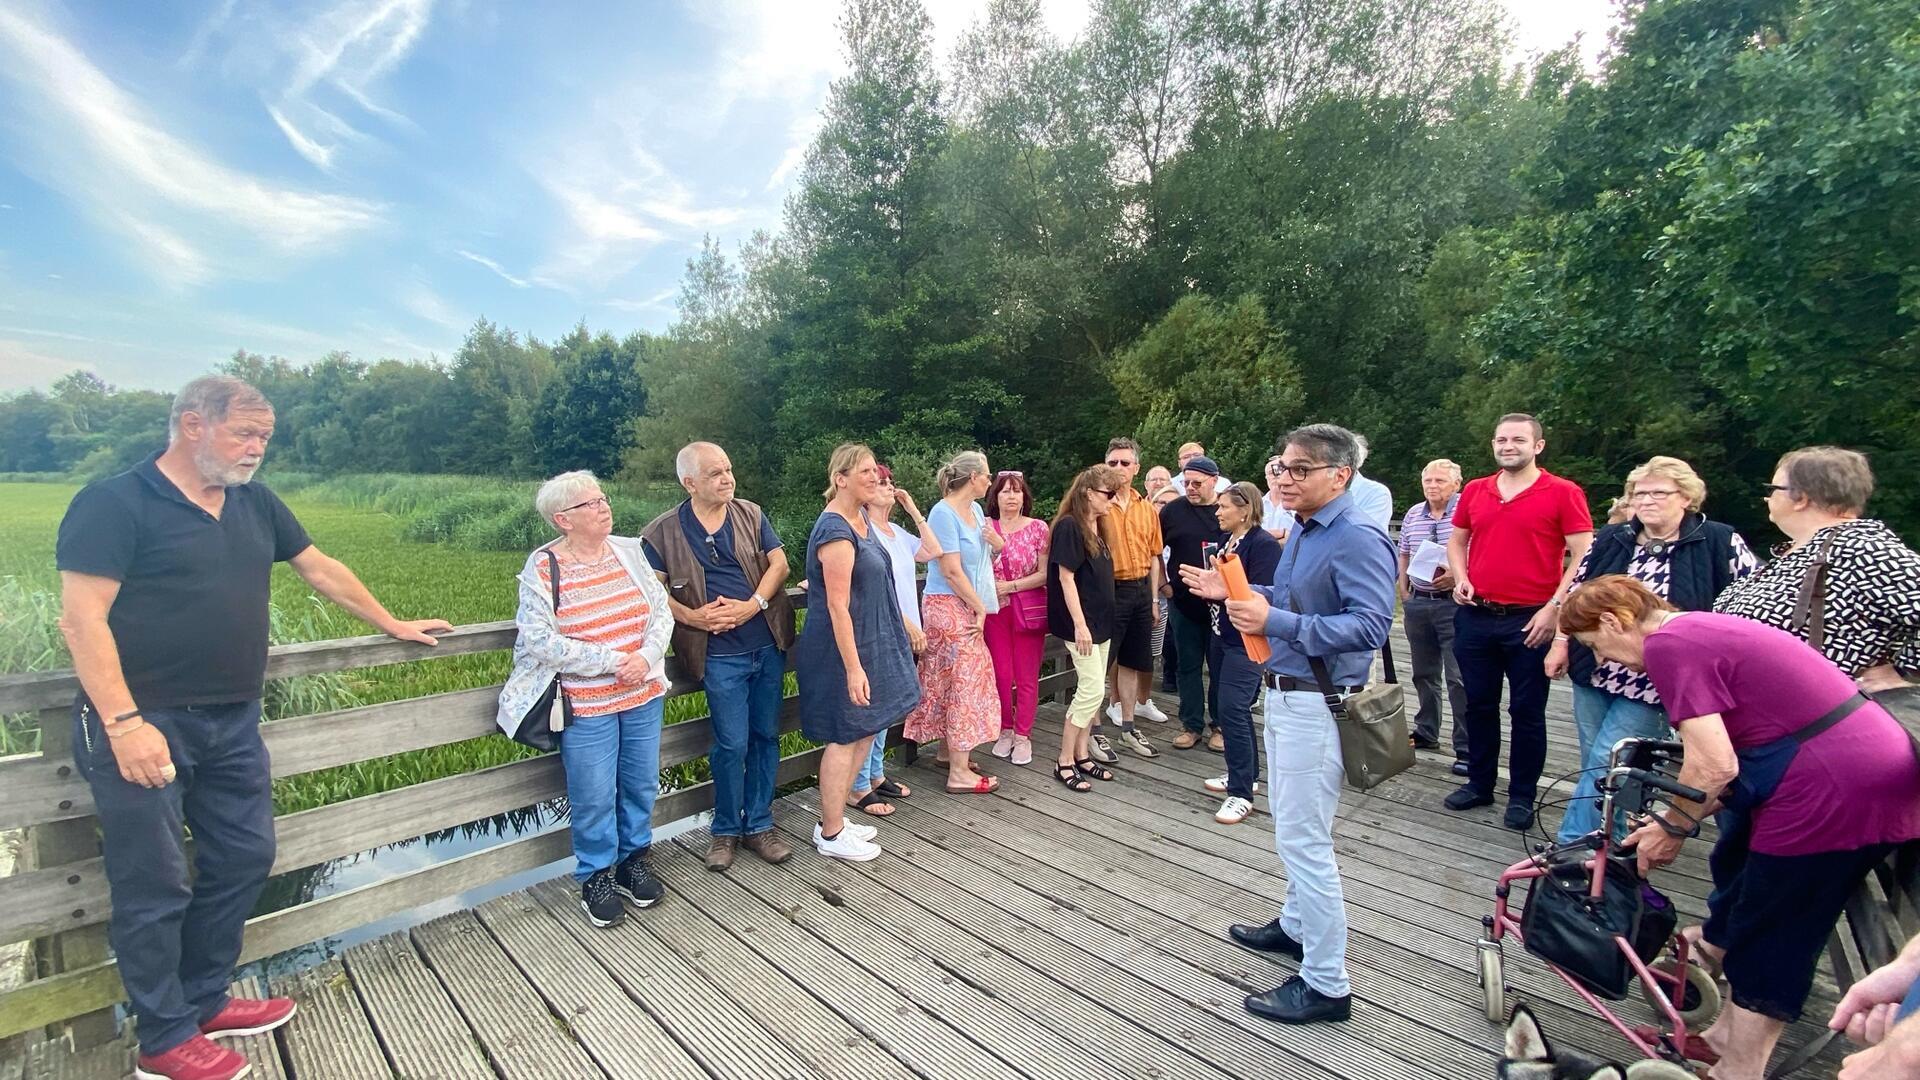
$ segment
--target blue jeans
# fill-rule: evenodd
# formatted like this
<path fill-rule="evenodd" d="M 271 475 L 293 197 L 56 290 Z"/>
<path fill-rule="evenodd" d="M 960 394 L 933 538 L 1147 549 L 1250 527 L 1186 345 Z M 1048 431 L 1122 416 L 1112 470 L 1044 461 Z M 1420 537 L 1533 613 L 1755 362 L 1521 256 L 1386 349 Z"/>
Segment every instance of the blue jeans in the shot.
<path fill-rule="evenodd" d="M 1333 716 L 1318 692 L 1267 690 L 1265 697 L 1265 739 L 1269 770 L 1269 807 L 1275 829 L 1277 850 L 1287 873 L 1287 891 L 1280 917 L 1281 928 L 1305 947 L 1299 974 L 1310 987 L 1323 994 L 1340 998 L 1351 992 L 1345 962 L 1348 939 L 1348 923 L 1332 835 L 1344 774 L 1340 745 Z"/>
<path fill-rule="evenodd" d="M 1210 634 L 1212 666 L 1218 675 L 1214 681 L 1216 703 L 1215 722 L 1222 735 L 1227 769 L 1227 794 L 1252 800 L 1253 786 L 1259 779 L 1258 727 L 1263 726 L 1255 717 L 1255 710 L 1259 708 L 1261 691 L 1260 668 L 1252 662 L 1243 649 L 1226 647 L 1222 637 Z"/>
<path fill-rule="evenodd" d="M 1580 743 L 1580 775 L 1556 838 L 1565 844 L 1600 828 L 1601 798 L 1596 787 L 1615 744 L 1625 738 L 1667 738 L 1671 732 L 1664 708 L 1577 683 L 1574 687 L 1574 715 Z M 1616 810 L 1613 832 L 1615 840 L 1625 837 L 1625 809 Z"/>
<path fill-rule="evenodd" d="M 1482 608 L 1462 604 L 1455 612 L 1454 650 L 1467 700 L 1468 787 L 1490 797 L 1495 791 L 1502 738 L 1499 710 L 1503 678 L 1508 688 L 1508 712 L 1511 722 L 1509 803 L 1531 806 L 1536 802 L 1538 781 L 1546 759 L 1545 714 L 1549 685 L 1543 666 L 1550 642 L 1531 647 L 1524 643 L 1525 627 L 1538 608 L 1524 608 L 1511 614 L 1497 615 Z"/>
<path fill-rule="evenodd" d="M 74 759 L 95 796 L 112 907 L 108 934 L 138 1027 L 141 1052 L 156 1056 L 186 1041 L 225 1006 L 246 923 L 276 857 L 268 755 L 260 734 L 261 701 L 144 710 L 144 720 L 166 737 L 177 778 L 160 789 L 147 788 L 122 779 L 97 715 L 83 698 L 74 708 Z M 190 875 L 182 828 L 192 829 L 196 850 Z"/>
<path fill-rule="evenodd" d="M 651 818 L 660 782 L 660 742 L 665 700 L 664 695 L 634 708 L 611 714 L 577 718 L 561 738 L 560 753 L 564 769 L 571 823 L 572 848 L 577 863 L 573 877 L 579 882 L 652 844 Z"/>
<path fill-rule="evenodd" d="M 703 686 L 707 694 L 713 734 L 710 764 L 715 801 L 712 836 L 738 836 L 771 830 L 774 826 L 771 808 L 779 760 L 779 713 L 783 696 L 784 656 L 776 646 L 767 646 L 749 653 L 706 657 Z"/>
<path fill-rule="evenodd" d="M 883 729 L 874 735 L 870 752 L 855 775 L 850 791 L 856 794 L 868 792 L 885 776 L 884 759 L 887 731 Z"/>

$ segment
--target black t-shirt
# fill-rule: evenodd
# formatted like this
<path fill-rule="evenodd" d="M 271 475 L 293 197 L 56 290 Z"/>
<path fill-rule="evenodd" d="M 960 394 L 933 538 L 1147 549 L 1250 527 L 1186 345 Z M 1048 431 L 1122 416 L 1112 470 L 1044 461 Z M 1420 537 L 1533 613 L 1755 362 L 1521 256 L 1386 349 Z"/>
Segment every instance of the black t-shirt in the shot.
<path fill-rule="evenodd" d="M 74 497 L 59 527 L 55 559 L 59 569 L 112 579 L 122 583 L 108 617 L 127 685 L 140 708 L 156 708 L 244 701 L 262 697 L 268 644 L 271 564 L 293 558 L 311 546 L 311 540 L 287 506 L 266 487 L 255 482 L 227 488 L 220 518 L 192 503 L 155 465 L 157 455 L 135 468 L 87 486 Z"/>
<path fill-rule="evenodd" d="M 1208 617 L 1205 601 L 1192 595 L 1180 577 L 1178 570 L 1181 565 L 1203 566 L 1202 543 L 1221 545 L 1226 541 L 1226 533 L 1219 528 L 1214 505 L 1197 505 L 1182 497 L 1163 506 L 1159 513 L 1163 538 L 1168 550 L 1168 575 L 1173 591 L 1172 604 L 1186 617 L 1195 622 L 1205 622 Z"/>
<path fill-rule="evenodd" d="M 1089 553 L 1079 523 L 1064 520 L 1053 532 L 1048 557 L 1047 593 L 1049 630 L 1054 635 L 1070 642 L 1075 638 L 1074 622 L 1060 585 L 1060 574 L 1072 574 L 1083 614 L 1093 644 L 1110 640 L 1114 630 L 1116 608 L 1112 559 L 1109 552 Z"/>

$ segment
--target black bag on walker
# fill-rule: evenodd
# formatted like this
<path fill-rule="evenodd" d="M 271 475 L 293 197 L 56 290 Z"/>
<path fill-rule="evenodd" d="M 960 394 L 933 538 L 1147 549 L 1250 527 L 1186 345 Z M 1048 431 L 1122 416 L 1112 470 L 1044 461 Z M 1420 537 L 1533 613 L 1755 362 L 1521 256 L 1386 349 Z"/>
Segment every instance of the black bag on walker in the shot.
<path fill-rule="evenodd" d="M 1636 973 L 1613 939 L 1616 934 L 1626 937 L 1643 963 L 1653 962 L 1677 928 L 1677 913 L 1670 901 L 1640 876 L 1631 857 L 1610 856 L 1603 894 L 1597 904 L 1588 897 L 1590 880 L 1579 862 L 1554 865 L 1549 876 L 1533 880 L 1520 922 L 1525 948 L 1566 972 L 1595 994 L 1611 1000 L 1623 1000 Z"/>

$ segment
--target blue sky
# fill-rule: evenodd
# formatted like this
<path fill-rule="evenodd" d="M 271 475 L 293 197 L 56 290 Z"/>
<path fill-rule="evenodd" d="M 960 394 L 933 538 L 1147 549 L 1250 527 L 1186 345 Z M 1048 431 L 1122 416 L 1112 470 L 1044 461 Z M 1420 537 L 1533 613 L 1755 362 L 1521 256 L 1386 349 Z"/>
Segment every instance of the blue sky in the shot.
<path fill-rule="evenodd" d="M 783 200 L 839 61 L 832 0 L 659 0 L 514 4 L 464 0 L 236 0 L 119 5 L 0 0 L 0 393 L 41 385 L 82 366 L 119 385 L 169 389 L 241 348 L 307 362 L 338 348 L 364 359 L 450 357 L 477 316 L 551 340 L 582 319 L 595 330 L 662 329 L 671 322 L 681 269 L 707 233 L 731 249 L 758 228 L 777 229 Z M 1597 45 L 1609 23 L 1609 0 L 1509 0 L 1521 53 L 1551 47 L 1583 29 Z M 983 0 L 929 0 L 939 47 L 947 48 L 986 5 Z M 1069 39 L 1085 26 L 1086 0 L 1043 0 L 1050 28 Z"/>

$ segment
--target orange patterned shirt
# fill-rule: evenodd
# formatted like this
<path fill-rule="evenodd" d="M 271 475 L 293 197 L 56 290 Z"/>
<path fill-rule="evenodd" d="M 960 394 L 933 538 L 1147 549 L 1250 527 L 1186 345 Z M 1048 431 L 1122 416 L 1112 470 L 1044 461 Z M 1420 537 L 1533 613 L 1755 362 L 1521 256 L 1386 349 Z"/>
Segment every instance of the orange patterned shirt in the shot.
<path fill-rule="evenodd" d="M 564 636 L 610 647 L 624 653 L 636 653 L 644 642 L 647 625 L 653 613 L 642 592 L 610 549 L 606 557 L 592 564 L 565 562 L 560 563 L 560 606 L 556 614 L 557 630 Z M 623 685 L 615 674 L 585 676 L 562 674 L 562 687 L 576 716 L 600 716 L 636 708 L 665 693 L 664 681 L 657 672 L 655 678 L 639 686 Z M 538 569 L 544 584 L 548 579 L 548 568 L 544 564 Z"/>
<path fill-rule="evenodd" d="M 1164 546 L 1159 518 L 1155 509 L 1149 501 L 1128 488 L 1125 502 L 1116 499 L 1112 509 L 1100 519 L 1102 536 L 1111 551 L 1115 581 L 1129 581 L 1145 579 Z"/>

